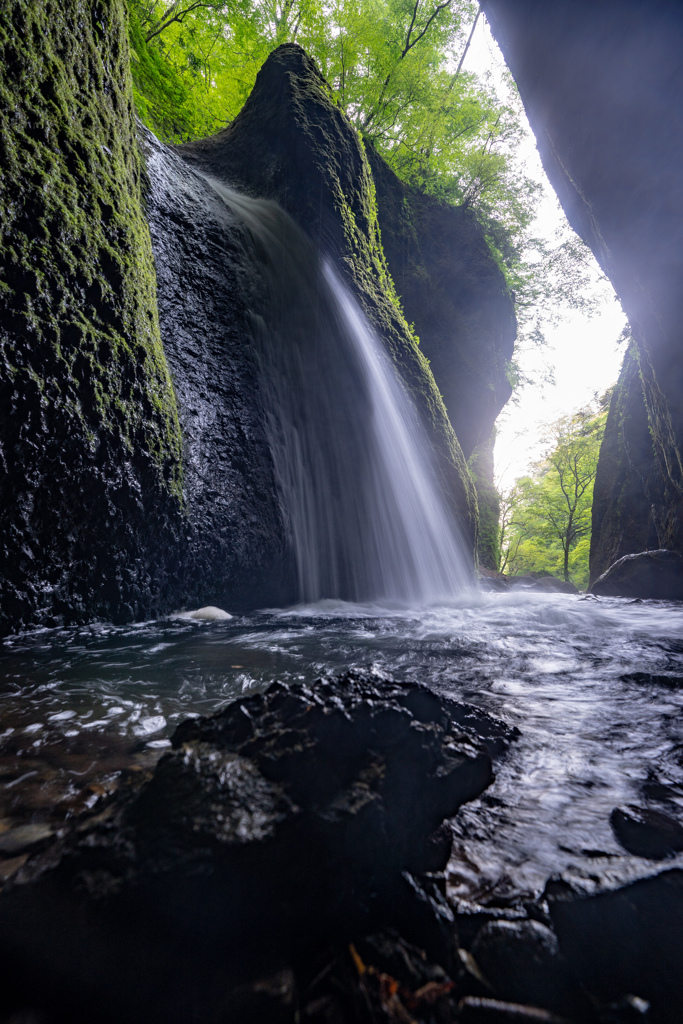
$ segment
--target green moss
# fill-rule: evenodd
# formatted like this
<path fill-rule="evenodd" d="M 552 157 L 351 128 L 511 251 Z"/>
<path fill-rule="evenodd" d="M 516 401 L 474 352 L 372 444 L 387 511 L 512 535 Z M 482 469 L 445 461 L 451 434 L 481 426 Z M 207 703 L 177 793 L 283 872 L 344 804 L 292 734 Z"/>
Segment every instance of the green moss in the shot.
<path fill-rule="evenodd" d="M 152 456 L 161 486 L 181 498 L 181 438 L 174 393 L 160 338 L 156 305 L 156 283 L 149 233 L 142 206 L 140 157 L 137 150 L 129 62 L 126 13 L 121 0 L 4 0 L 0 5 L 0 58 L 5 71 L 0 82 L 0 245 L 2 252 L 0 367 L 3 386 L 19 393 L 35 390 L 44 416 L 64 415 L 93 450 L 108 436 L 131 452 L 142 447 Z"/>
<path fill-rule="evenodd" d="M 419 347 L 419 338 L 404 316 L 402 306 L 383 251 L 378 218 L 375 184 L 362 139 L 357 136 L 361 157 L 360 186 L 354 196 L 356 207 L 352 208 L 341 187 L 335 189 L 336 205 L 342 219 L 347 249 L 346 262 L 350 276 L 361 299 L 366 297 L 365 312 L 384 337 L 390 354 L 402 378 L 416 399 L 418 407 L 426 413 L 437 450 L 448 455 L 448 460 L 459 481 L 456 503 L 464 519 L 475 534 L 478 514 L 475 489 L 458 441 L 450 423 L 443 400 L 432 373 L 429 361 Z M 452 491 L 453 481 L 445 478 L 446 491 Z M 335 176 L 334 167 L 327 166 L 326 177 Z M 452 470 L 446 469 L 444 474 L 447 478 Z"/>

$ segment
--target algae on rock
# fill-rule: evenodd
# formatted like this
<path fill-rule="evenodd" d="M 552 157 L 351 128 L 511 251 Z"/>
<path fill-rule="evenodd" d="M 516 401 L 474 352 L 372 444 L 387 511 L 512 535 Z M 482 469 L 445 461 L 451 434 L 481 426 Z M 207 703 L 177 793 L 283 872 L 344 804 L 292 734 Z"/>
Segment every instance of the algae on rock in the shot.
<path fill-rule="evenodd" d="M 181 439 L 174 394 L 158 330 L 154 268 L 141 191 L 142 168 L 135 139 L 125 7 L 122 0 L 4 0 L 0 6 L 0 245 L 2 253 L 0 292 L 0 378 L 2 489 L 0 628 L 39 622 L 47 624 L 105 616 L 116 621 L 152 614 L 163 589 L 162 548 L 182 519 Z"/>

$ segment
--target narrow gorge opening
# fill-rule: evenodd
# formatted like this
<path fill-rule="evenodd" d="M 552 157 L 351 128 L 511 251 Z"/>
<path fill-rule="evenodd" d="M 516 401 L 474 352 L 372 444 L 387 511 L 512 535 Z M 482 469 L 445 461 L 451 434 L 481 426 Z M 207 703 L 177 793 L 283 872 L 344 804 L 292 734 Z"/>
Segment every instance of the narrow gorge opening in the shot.
<path fill-rule="evenodd" d="M 485 0 L 481 3 L 376 0 L 345 5 L 192 3 L 7 0 L 8 18 L 0 19 L 3 163 L 0 185 L 0 403 L 0 702 L 0 1024 L 188 1024 L 406 1024 L 487 1024 L 514 1020 L 552 1024 L 679 1024 L 683 992 L 683 630 L 680 283 L 683 243 L 680 108 L 683 17 L 669 0 L 643 7 L 637 0 Z M 598 460 L 594 482 L 592 592 L 576 593 L 572 554 L 587 537 L 586 504 L 574 508 L 559 563 L 548 534 L 536 533 L 537 570 L 500 574 L 498 496 L 493 485 L 493 427 L 515 384 L 514 337 L 529 302 L 581 298 L 580 246 L 531 243 L 536 184 L 512 159 L 521 131 L 518 105 L 469 68 L 485 14 L 513 72 L 551 182 L 571 223 L 610 278 L 630 319 L 629 349 L 610 401 L 566 425 Z M 563 434 L 538 470 L 536 501 L 565 493 L 559 450 L 580 461 Z"/>

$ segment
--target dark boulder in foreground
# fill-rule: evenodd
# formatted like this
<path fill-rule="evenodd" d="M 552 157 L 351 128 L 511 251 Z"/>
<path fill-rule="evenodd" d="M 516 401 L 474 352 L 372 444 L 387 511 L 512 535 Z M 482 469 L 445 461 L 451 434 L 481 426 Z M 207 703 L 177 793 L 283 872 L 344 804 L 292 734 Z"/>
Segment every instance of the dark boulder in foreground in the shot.
<path fill-rule="evenodd" d="M 675 552 L 663 549 L 623 556 L 595 581 L 591 587 L 591 592 L 600 596 L 609 596 L 671 600 L 683 600 L 683 558 Z"/>
<path fill-rule="evenodd" d="M 655 860 L 660 860 L 670 857 L 683 850 L 683 825 L 674 818 L 660 811 L 630 805 L 626 808 L 616 807 L 610 816 L 610 822 L 615 835 L 620 844 L 629 852 L 637 856 Z"/>
<path fill-rule="evenodd" d="M 619 1007 L 621 1012 L 601 1019 L 621 1021 L 646 1021 L 650 1024 L 680 1024 L 683 1001 L 683 871 L 674 869 L 609 892 L 581 899 L 563 882 L 551 883 L 547 891 L 552 921 L 562 952 L 597 1005 Z"/>
<path fill-rule="evenodd" d="M 394 683 L 370 674 L 351 673 L 310 686 L 273 684 L 266 693 L 239 700 L 214 717 L 183 722 L 153 773 L 107 799 L 29 859 L 0 894 L 0 1021 L 15 1024 L 140 1024 L 158 1020 L 168 1024 L 408 1024 L 522 1024 L 678 1024 L 683 1003 L 683 872 L 677 870 L 589 897 L 562 881 L 550 882 L 541 901 L 503 908 L 493 904 L 461 915 L 442 893 L 451 835 L 443 820 L 485 789 L 491 779 L 491 755 L 503 751 L 514 733 L 484 712 L 440 697 L 419 685 Z"/>
<path fill-rule="evenodd" d="M 186 721 L 176 731 L 172 748 L 141 788 L 118 796 L 27 864 L 0 896 L 0 960 L 7 1005 L 37 1007 L 43 1021 L 213 1021 L 275 1018 L 276 996 L 262 1018 L 252 1004 L 261 977 L 272 979 L 282 971 L 305 976 L 321 953 L 391 926 L 448 971 L 454 961 L 456 941 L 453 913 L 430 874 L 444 868 L 450 853 L 450 831 L 439 827 L 463 802 L 479 795 L 492 780 L 491 760 L 475 731 L 480 726 L 489 744 L 502 743 L 509 732 L 489 719 L 413 685 L 401 685 L 355 674 L 307 687 L 273 684 L 265 694 L 248 697 L 212 718 Z"/>

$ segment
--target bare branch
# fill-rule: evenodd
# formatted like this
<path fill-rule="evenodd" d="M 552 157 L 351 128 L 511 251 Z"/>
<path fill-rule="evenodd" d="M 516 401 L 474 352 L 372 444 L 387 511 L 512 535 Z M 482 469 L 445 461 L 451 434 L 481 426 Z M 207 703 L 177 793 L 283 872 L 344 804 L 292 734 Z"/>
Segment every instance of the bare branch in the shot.
<path fill-rule="evenodd" d="M 145 38 L 147 43 L 160 34 L 173 23 L 182 23 L 187 15 L 198 9 L 204 8 L 209 9 L 215 9 L 224 4 L 218 4 L 209 0 L 196 0 L 183 10 L 178 11 L 179 2 L 172 4 L 162 16 L 160 23 L 157 23 L 156 27 L 148 33 Z"/>
<path fill-rule="evenodd" d="M 405 46 L 400 58 L 403 59 L 425 35 L 434 20 L 440 12 L 450 6 L 452 0 L 445 0 L 435 8 L 421 31 L 415 39 L 411 42 L 411 35 L 418 9 L 419 4 L 419 0 L 417 0 L 413 14 L 413 18 L 408 33 Z"/>
<path fill-rule="evenodd" d="M 481 7 L 479 7 L 473 23 L 464 49 L 457 68 L 449 84 L 448 91 L 452 91 L 456 81 L 461 71 L 463 64 L 471 43 L 481 12 Z"/>

